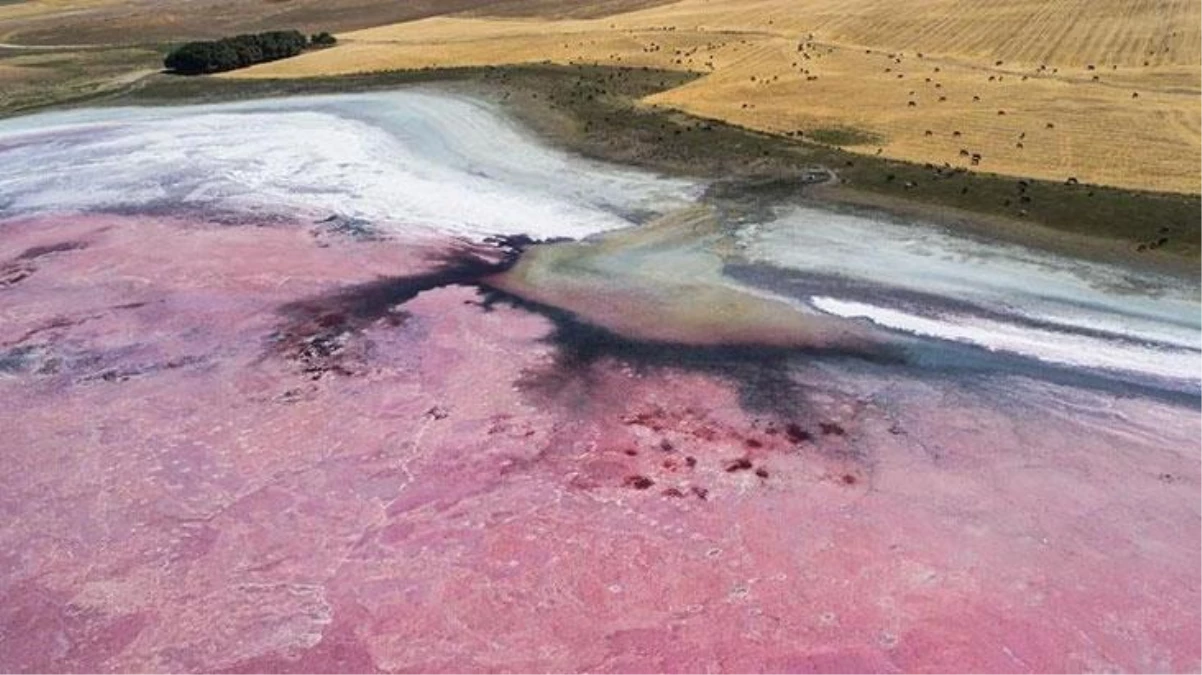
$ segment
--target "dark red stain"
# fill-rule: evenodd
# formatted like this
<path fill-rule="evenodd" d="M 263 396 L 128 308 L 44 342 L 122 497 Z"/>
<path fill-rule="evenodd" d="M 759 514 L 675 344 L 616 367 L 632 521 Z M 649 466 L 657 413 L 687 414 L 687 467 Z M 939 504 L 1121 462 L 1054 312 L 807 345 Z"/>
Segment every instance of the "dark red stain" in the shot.
<path fill-rule="evenodd" d="M 832 422 L 820 423 L 821 432 L 825 435 L 834 435 L 841 436 L 845 434 L 845 429 L 839 424 Z"/>
<path fill-rule="evenodd" d="M 844 474 L 841 478 L 841 482 L 846 485 L 853 485 L 857 483 L 858 479 L 854 475 L 850 474 Z"/>
<path fill-rule="evenodd" d="M 697 462 L 696 458 L 690 456 L 686 456 L 685 461 L 686 465 L 690 468 L 696 467 Z"/>
<path fill-rule="evenodd" d="M 660 443 L 660 449 L 665 452 L 671 452 L 675 449 L 672 443 L 667 439 L 663 439 Z"/>
<path fill-rule="evenodd" d="M 789 423 L 785 428 L 786 435 L 790 441 L 796 444 L 812 440 L 812 434 L 805 430 L 799 425 L 795 423 Z"/>
<path fill-rule="evenodd" d="M 697 486 L 693 486 L 690 491 L 699 498 L 703 500 L 707 500 L 709 491 L 705 488 Z"/>
<path fill-rule="evenodd" d="M 763 479 L 767 479 L 770 475 L 767 469 L 760 467 L 755 470 L 755 474 L 759 477 Z"/>
<path fill-rule="evenodd" d="M 745 439 L 745 445 L 749 448 L 759 448 L 763 447 L 763 443 L 757 439 L 751 438 Z"/>
<path fill-rule="evenodd" d="M 647 490 L 655 484 L 653 480 L 644 476 L 638 475 L 627 476 L 624 482 L 626 486 L 639 490 Z"/>
<path fill-rule="evenodd" d="M 680 498 L 684 497 L 684 493 L 676 488 L 671 487 L 662 491 L 661 495 L 668 497 L 676 498 Z"/>

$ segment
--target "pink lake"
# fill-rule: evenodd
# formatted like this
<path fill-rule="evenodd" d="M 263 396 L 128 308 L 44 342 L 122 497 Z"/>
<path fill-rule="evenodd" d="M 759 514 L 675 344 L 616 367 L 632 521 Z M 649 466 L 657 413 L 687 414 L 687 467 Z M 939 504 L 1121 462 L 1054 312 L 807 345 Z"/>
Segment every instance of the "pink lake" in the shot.
<path fill-rule="evenodd" d="M 423 89 L 171 108 L 82 109 L 0 120 L 0 672 L 1196 672 L 1202 669 L 1202 452 L 1202 325 L 1196 281 L 1070 259 L 867 212 L 838 212 L 797 199 L 750 205 L 697 180 L 602 164 L 549 147 L 482 100 Z"/>

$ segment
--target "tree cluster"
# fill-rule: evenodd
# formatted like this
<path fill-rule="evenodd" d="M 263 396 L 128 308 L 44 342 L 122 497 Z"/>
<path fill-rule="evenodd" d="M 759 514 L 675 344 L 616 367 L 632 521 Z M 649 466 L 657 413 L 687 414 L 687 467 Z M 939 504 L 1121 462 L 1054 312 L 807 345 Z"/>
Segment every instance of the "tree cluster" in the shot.
<path fill-rule="evenodd" d="M 180 74 L 193 75 L 228 71 L 264 62 L 272 61 L 297 55 L 310 46 L 310 38 L 295 30 L 236 35 L 212 41 L 189 42 L 178 47 L 169 53 L 164 61 L 165 68 Z M 328 32 L 312 36 L 312 45 L 317 46 L 330 46 L 336 41 Z"/>

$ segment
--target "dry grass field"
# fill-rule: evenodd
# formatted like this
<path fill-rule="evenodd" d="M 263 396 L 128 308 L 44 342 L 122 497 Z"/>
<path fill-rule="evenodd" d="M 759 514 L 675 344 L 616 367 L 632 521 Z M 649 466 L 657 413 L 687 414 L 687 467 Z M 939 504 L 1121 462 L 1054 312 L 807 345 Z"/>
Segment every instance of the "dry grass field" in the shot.
<path fill-rule="evenodd" d="M 327 30 L 350 30 L 453 13 L 479 14 L 491 16 L 531 16 L 555 18 L 589 18 L 660 4 L 666 0 L 596 0 L 585 3 L 572 0 L 141 0 L 0 0 L 0 40 L 24 45 L 85 44 L 143 44 L 160 41 L 218 37 L 232 33 L 293 27 L 309 32 Z"/>
<path fill-rule="evenodd" d="M 157 72 L 161 62 L 161 55 L 154 49 L 117 47 L 104 49 L 0 50 L 0 112 L 14 113 L 68 100 L 78 100 L 102 95 L 123 89 L 142 78 Z"/>
<path fill-rule="evenodd" d="M 302 77 L 413 68 L 541 62 L 642 66 L 698 71 L 705 77 L 647 98 L 643 101 L 774 133 L 807 135 L 867 154 L 1041 179 L 1079 181 L 1139 189 L 1199 193 L 1201 140 L 1202 6 L 1195 0 L 913 0 L 684 0 L 599 18 L 509 18 L 484 6 L 469 16 L 443 16 L 343 33 L 338 47 L 225 75 L 238 78 Z"/>

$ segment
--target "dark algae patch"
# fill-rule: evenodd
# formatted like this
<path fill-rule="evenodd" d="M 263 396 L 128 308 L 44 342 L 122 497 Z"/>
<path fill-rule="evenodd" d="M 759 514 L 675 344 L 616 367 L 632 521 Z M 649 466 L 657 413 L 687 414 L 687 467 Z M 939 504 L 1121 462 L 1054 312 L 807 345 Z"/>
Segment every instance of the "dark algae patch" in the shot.
<path fill-rule="evenodd" d="M 553 328 L 544 340 L 555 347 L 555 356 L 548 366 L 526 374 L 519 384 L 531 394 L 555 399 L 571 387 L 586 386 L 595 368 L 619 362 L 641 372 L 670 369 L 715 375 L 737 385 L 743 406 L 750 410 L 791 416 L 805 407 L 804 391 L 789 375 L 791 359 L 809 356 L 848 357 L 884 363 L 898 363 L 901 355 L 884 347 L 878 352 L 785 348 L 761 344 L 691 345 L 630 338 L 584 321 L 569 311 L 527 300 L 489 286 L 487 279 L 510 268 L 531 240 L 523 237 L 495 241 L 499 255 L 490 259 L 467 250 L 450 253 L 435 269 L 421 274 L 382 278 L 283 305 L 279 311 L 284 323 L 269 337 L 270 351 L 299 364 L 303 373 L 316 380 L 328 374 L 349 375 L 354 373 L 343 361 L 354 336 L 380 320 L 400 326 L 407 318 L 403 305 L 422 292 L 449 286 L 475 287 L 480 294 L 479 308 L 488 312 L 500 303 L 540 315 L 550 320 Z M 658 446 L 662 452 L 674 452 L 674 445 L 665 439 Z"/>

